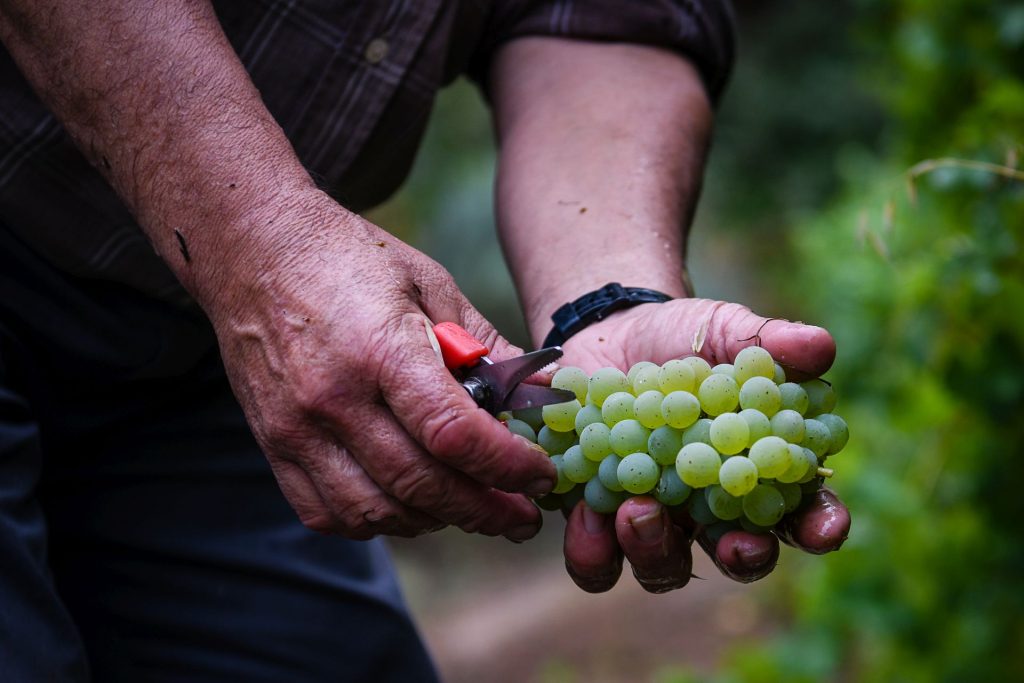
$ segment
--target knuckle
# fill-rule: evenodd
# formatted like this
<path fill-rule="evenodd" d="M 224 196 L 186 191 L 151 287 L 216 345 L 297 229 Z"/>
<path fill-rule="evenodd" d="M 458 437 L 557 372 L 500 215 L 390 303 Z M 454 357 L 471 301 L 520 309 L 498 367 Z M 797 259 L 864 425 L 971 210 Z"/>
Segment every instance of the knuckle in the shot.
<path fill-rule="evenodd" d="M 418 509 L 433 510 L 450 496 L 450 488 L 446 477 L 438 476 L 435 468 L 426 463 L 418 462 L 397 470 L 394 477 L 388 484 L 388 489 L 397 499 Z"/>
<path fill-rule="evenodd" d="M 421 424 L 421 432 L 424 446 L 430 453 L 441 456 L 450 456 L 459 453 L 480 451 L 485 444 L 473 426 L 470 418 L 465 409 L 448 405 L 425 416 Z"/>
<path fill-rule="evenodd" d="M 478 500 L 471 500 L 460 506 L 457 512 L 457 527 L 468 533 L 481 533 L 485 535 L 498 535 L 502 533 L 507 525 L 502 523 L 500 516 L 492 515 L 485 502 Z"/>

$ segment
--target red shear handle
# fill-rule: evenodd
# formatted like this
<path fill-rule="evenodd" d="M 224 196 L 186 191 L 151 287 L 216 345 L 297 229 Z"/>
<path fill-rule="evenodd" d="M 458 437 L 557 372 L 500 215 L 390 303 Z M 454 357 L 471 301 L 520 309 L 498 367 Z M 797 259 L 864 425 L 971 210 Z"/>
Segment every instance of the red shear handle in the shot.
<path fill-rule="evenodd" d="M 474 365 L 489 352 L 489 349 L 460 326 L 452 322 L 442 322 L 432 328 L 440 347 L 445 367 L 452 371 Z"/>

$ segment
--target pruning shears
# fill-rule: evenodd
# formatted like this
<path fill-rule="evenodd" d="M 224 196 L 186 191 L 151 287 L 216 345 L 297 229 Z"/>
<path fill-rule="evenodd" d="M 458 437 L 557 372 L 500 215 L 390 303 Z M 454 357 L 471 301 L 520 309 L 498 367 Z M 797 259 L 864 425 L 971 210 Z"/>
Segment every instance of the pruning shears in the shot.
<path fill-rule="evenodd" d="M 488 358 L 489 348 L 456 323 L 443 322 L 433 326 L 432 331 L 446 368 L 454 374 L 478 406 L 494 415 L 504 411 L 511 411 L 576 400 L 575 392 L 522 383 L 525 379 L 561 356 L 563 350 L 558 346 L 546 347 L 511 359 L 495 362 Z"/>

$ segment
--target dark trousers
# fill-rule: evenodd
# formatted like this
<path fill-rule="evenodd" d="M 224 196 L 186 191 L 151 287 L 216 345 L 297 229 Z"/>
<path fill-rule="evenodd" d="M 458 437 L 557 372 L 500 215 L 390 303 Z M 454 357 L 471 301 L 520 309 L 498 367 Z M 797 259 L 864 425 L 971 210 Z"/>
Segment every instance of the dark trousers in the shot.
<path fill-rule="evenodd" d="M 228 387 L 210 327 L 199 314 L 182 311 L 113 284 L 76 279 L 54 270 L 0 226 L 0 680 L 11 683 L 52 681 L 425 681 L 435 680 L 433 668 L 404 607 L 382 542 L 355 542 L 306 531 L 281 495 Z"/>

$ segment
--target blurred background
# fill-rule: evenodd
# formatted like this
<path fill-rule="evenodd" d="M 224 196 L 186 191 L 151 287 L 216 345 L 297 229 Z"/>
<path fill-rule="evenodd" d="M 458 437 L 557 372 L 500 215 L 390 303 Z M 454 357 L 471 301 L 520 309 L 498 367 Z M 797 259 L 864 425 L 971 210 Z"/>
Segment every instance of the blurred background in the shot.
<path fill-rule="evenodd" d="M 853 531 L 840 553 L 811 558 L 785 547 L 776 573 L 749 587 L 724 580 L 703 556 L 687 589 L 659 597 L 644 594 L 627 573 L 609 594 L 591 596 L 576 590 L 561 564 L 561 516 L 549 514 L 541 537 L 522 546 L 452 531 L 393 545 L 410 603 L 442 671 L 450 681 L 865 682 L 1023 681 L 1024 668 L 1024 174 L 1016 170 L 1024 147 L 1024 3 L 999 0 L 738 1 L 739 63 L 720 110 L 705 192 L 690 238 L 689 263 L 699 295 L 747 303 L 760 313 L 824 324 L 838 340 L 838 358 L 830 374 L 854 437 L 835 462 L 834 486 L 852 509 Z M 461 82 L 443 92 L 419 163 L 403 192 L 371 217 L 445 264 L 474 303 L 511 339 L 527 345 L 521 315 L 495 239 L 491 206 L 494 152 L 487 113 L 473 87 Z"/>

